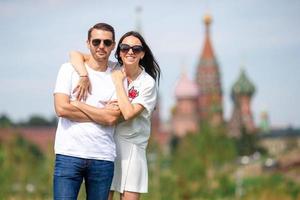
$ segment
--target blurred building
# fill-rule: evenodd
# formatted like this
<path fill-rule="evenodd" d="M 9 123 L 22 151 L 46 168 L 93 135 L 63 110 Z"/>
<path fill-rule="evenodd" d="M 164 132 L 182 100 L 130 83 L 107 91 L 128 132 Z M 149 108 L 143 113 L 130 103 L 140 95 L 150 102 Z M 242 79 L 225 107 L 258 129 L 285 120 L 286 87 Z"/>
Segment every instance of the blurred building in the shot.
<path fill-rule="evenodd" d="M 199 128 L 198 124 L 199 124 L 198 95 L 199 90 L 196 83 L 188 78 L 188 77 L 184 70 L 175 88 L 176 106 L 173 111 L 172 116 L 172 130 L 173 134 L 179 138 L 185 136 L 189 132 L 193 133 L 197 132 Z"/>
<path fill-rule="evenodd" d="M 260 130 L 262 133 L 266 133 L 270 131 L 269 115 L 268 114 L 266 111 L 263 111 L 260 115 L 260 122 L 259 126 Z"/>
<path fill-rule="evenodd" d="M 196 132 L 202 129 L 200 126 L 201 122 L 206 122 L 213 126 L 223 125 L 225 121 L 223 117 L 223 105 L 222 101 L 223 97 L 220 69 L 214 52 L 212 42 L 211 43 L 210 27 L 212 23 L 212 17 L 206 14 L 204 17 L 205 37 L 202 51 L 200 55 L 199 63 L 196 68 L 196 81 L 190 80 L 185 72 L 182 73 L 176 85 L 175 90 L 176 103 L 172 112 L 171 127 L 172 125 L 171 132 L 177 137 L 181 137 L 190 132 Z M 245 70 L 242 70 L 238 79 L 234 84 L 232 88 L 231 94 L 234 106 L 233 107 L 232 117 L 228 123 L 229 132 L 228 133 L 230 136 L 237 137 L 241 136 L 241 128 L 245 127 L 248 132 L 254 132 L 255 128 L 251 107 L 251 101 L 252 97 L 255 92 L 255 87 L 246 74 Z"/>
<path fill-rule="evenodd" d="M 157 102 L 158 102 L 152 115 L 151 128 L 151 138 L 149 139 L 152 139 L 161 147 L 164 152 L 168 152 L 169 150 L 169 146 L 168 146 L 170 139 L 170 133 L 167 131 L 166 130 L 161 122 L 160 115 L 160 99 L 159 97 Z"/>
<path fill-rule="evenodd" d="M 142 35 L 143 35 L 142 26 L 141 20 L 142 6 L 137 6 L 135 9 L 136 18 L 135 27 L 135 31 L 136 31 Z"/>
<path fill-rule="evenodd" d="M 254 133 L 255 129 L 255 126 L 252 113 L 251 106 L 251 99 L 253 95 L 255 92 L 255 88 L 252 82 L 248 78 L 244 69 L 242 69 L 240 75 L 238 79 L 234 84 L 231 91 L 231 97 L 233 101 L 234 107 L 233 105 L 233 110 L 231 118 L 229 122 L 229 135 L 235 137 L 239 137 L 241 134 L 242 127 L 246 129 L 247 133 Z"/>
<path fill-rule="evenodd" d="M 172 127 L 171 130 L 174 135 L 179 138 L 190 132 L 198 132 L 201 128 L 200 126 L 201 122 L 205 122 L 211 125 L 216 126 L 223 124 L 224 121 L 223 116 L 223 105 L 222 100 L 223 98 L 221 80 L 219 66 L 213 50 L 210 33 L 210 26 L 212 22 L 212 17 L 206 14 L 204 18 L 205 32 L 205 36 L 203 48 L 199 59 L 199 63 L 196 69 L 196 76 L 195 82 L 189 78 L 185 72 L 182 73 L 176 85 L 175 90 L 176 103 L 173 109 L 171 123 Z"/>
<path fill-rule="evenodd" d="M 260 143 L 269 153 L 271 156 L 281 155 L 291 150 L 295 149 L 300 148 L 300 129 L 295 129 L 291 127 L 287 127 L 289 128 L 276 128 L 271 129 L 267 132 L 262 132 L 258 133 Z M 300 160 L 300 157 L 298 157 L 298 160 Z"/>
<path fill-rule="evenodd" d="M 198 113 L 200 121 L 204 121 L 208 122 L 213 125 L 220 125 L 223 121 L 223 113 L 222 96 L 222 92 L 220 72 L 217 60 L 215 56 L 210 38 L 210 26 L 212 22 L 212 19 L 210 15 L 205 15 L 204 19 L 205 29 L 205 36 L 203 49 L 201 54 L 199 63 L 197 67 L 196 78 L 196 82 L 198 86 L 199 93 L 198 94 Z"/>

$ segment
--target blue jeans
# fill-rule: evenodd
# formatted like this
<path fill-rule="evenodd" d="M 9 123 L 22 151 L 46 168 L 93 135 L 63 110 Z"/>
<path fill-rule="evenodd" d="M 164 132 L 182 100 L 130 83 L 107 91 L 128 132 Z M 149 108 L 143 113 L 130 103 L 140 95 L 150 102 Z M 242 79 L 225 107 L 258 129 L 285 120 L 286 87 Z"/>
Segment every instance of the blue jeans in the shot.
<path fill-rule="evenodd" d="M 107 200 L 113 176 L 114 167 L 114 163 L 110 161 L 89 159 L 85 159 L 69 156 L 61 155 L 57 154 L 56 156 L 54 174 L 53 184 L 54 200 L 76 200 L 83 180 L 85 181 L 86 195 L 88 200 Z"/>

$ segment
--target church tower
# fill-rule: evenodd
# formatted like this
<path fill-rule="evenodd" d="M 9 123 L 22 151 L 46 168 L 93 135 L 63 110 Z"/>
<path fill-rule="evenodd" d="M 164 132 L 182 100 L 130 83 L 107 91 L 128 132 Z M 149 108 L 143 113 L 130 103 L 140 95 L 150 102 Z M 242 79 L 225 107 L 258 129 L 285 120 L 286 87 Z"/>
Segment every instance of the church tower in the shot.
<path fill-rule="evenodd" d="M 260 121 L 259 126 L 260 132 L 264 133 L 268 133 L 270 130 L 270 125 L 268 112 L 264 111 L 262 113 L 261 111 L 260 117 Z"/>
<path fill-rule="evenodd" d="M 194 81 L 190 80 L 187 75 L 186 72 L 182 72 L 181 76 L 175 88 L 176 106 L 173 111 L 172 120 L 172 126 L 173 132 L 178 138 L 185 136 L 189 132 L 196 133 L 199 129 L 198 111 L 197 106 L 198 88 Z"/>
<path fill-rule="evenodd" d="M 198 86 L 199 92 L 198 102 L 199 114 L 200 121 L 206 121 L 213 125 L 220 125 L 223 121 L 223 115 L 222 94 L 222 90 L 221 85 L 219 68 L 212 46 L 210 36 L 210 26 L 212 22 L 211 16 L 207 15 L 204 17 L 205 31 L 205 36 L 203 49 L 197 69 L 196 76 L 196 81 Z"/>
<path fill-rule="evenodd" d="M 229 123 L 229 129 L 230 136 L 237 137 L 241 136 L 241 129 L 244 128 L 250 133 L 254 133 L 255 127 L 251 109 L 251 99 L 253 95 L 255 92 L 255 88 L 251 81 L 248 78 L 246 74 L 244 69 L 242 69 L 240 75 L 238 79 L 235 83 L 232 88 L 231 95 L 234 105 L 233 111 L 231 119 Z"/>
<path fill-rule="evenodd" d="M 136 16 L 136 20 L 135 24 L 136 22 L 135 27 L 136 25 L 135 31 L 136 31 L 142 35 L 143 35 L 142 29 L 141 18 L 142 8 L 141 6 L 137 6 L 135 10 Z"/>

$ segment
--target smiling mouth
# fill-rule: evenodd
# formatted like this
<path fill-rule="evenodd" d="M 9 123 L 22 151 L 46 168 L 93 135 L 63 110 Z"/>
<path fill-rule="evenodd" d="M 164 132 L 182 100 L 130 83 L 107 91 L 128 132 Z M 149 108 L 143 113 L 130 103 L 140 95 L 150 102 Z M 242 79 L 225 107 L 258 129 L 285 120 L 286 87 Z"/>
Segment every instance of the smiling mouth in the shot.
<path fill-rule="evenodd" d="M 131 61 L 135 61 L 136 59 L 136 57 L 127 56 L 126 58 L 125 56 L 126 60 Z"/>
<path fill-rule="evenodd" d="M 107 52 L 100 51 L 96 51 L 97 54 L 101 55 L 105 55 L 106 53 Z"/>
<path fill-rule="evenodd" d="M 124 57 L 128 58 L 136 58 L 136 56 L 130 55 Z"/>

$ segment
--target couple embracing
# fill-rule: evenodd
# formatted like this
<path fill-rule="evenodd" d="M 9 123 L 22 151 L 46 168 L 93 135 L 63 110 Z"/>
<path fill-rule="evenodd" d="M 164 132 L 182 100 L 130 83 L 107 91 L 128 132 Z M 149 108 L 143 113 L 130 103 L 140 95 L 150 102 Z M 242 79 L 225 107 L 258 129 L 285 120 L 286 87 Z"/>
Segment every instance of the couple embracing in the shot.
<path fill-rule="evenodd" d="M 142 36 L 138 33 L 133 31 L 125 33 L 120 39 L 118 44 L 115 43 L 115 33 L 113 27 L 105 23 L 98 23 L 89 29 L 88 33 L 87 46 L 90 51 L 90 55 L 84 55 L 78 52 L 71 52 L 71 63 L 63 64 L 59 71 L 54 92 L 55 109 L 59 119 L 55 141 L 55 163 L 53 183 L 54 199 L 65 199 L 72 200 L 77 198 L 83 179 L 88 200 L 112 200 L 114 191 L 120 193 L 120 200 L 138 200 L 141 193 L 146 193 L 148 189 L 148 173 L 146 157 L 146 147 L 150 136 L 151 116 L 157 101 L 157 87 L 160 76 L 160 69 L 149 47 Z M 116 46 L 115 56 L 118 62 L 116 63 L 109 61 L 109 56 Z"/>

